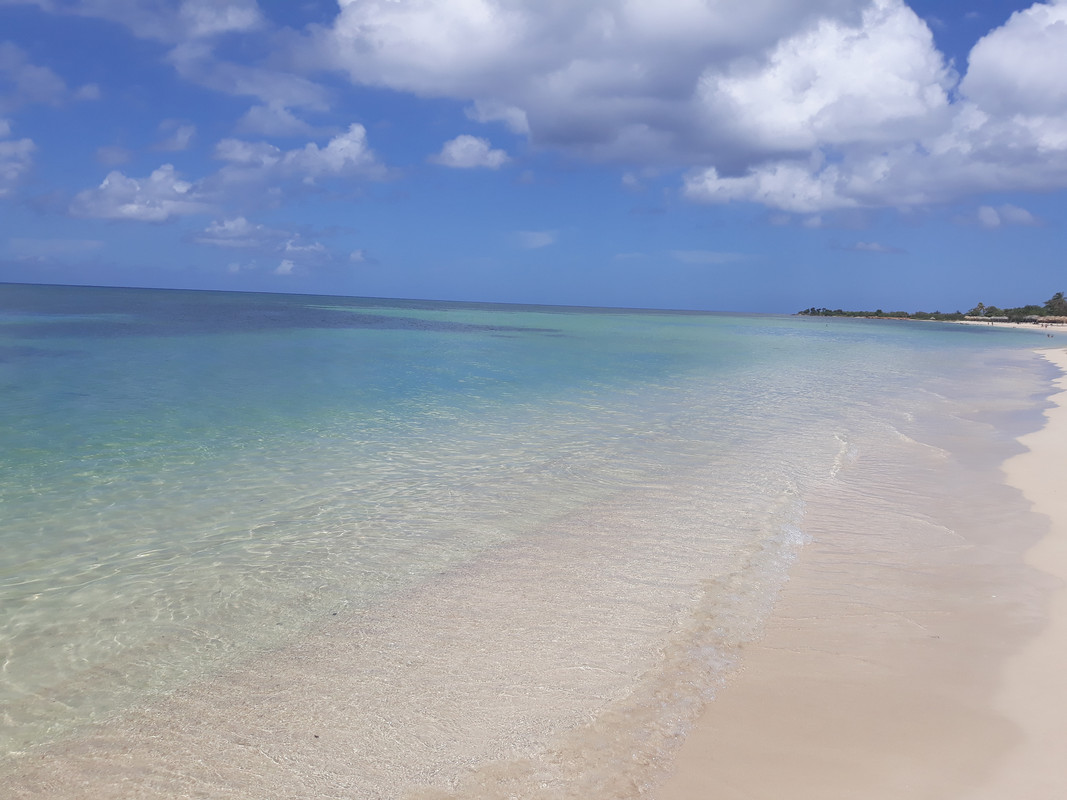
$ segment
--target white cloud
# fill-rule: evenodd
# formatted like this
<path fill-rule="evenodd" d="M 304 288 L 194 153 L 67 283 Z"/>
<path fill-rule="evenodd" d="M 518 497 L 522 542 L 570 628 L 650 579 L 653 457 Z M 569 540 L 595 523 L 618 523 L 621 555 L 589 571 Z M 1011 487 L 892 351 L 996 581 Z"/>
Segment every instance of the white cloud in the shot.
<path fill-rule="evenodd" d="M 254 106 L 238 121 L 237 128 L 240 132 L 255 133 L 270 136 L 310 136 L 314 134 L 314 129 L 306 122 L 298 118 L 285 107 L 275 103 L 271 104 Z"/>
<path fill-rule="evenodd" d="M 474 105 L 465 109 L 465 113 L 468 118 L 481 123 L 502 122 L 514 133 L 521 134 L 528 134 L 530 130 L 526 112 L 520 108 L 492 101 L 476 101 Z"/>
<path fill-rule="evenodd" d="M 1040 224 L 1039 220 L 1027 210 L 1020 207 L 1009 204 L 1000 206 L 999 211 L 1001 216 L 1004 221 L 1010 224 L 1029 226 L 1035 226 Z"/>
<path fill-rule="evenodd" d="M 935 48 L 929 28 L 900 0 L 875 0 L 855 22 L 830 18 L 779 42 L 766 61 L 751 68 L 735 67 L 727 74 L 708 71 L 701 81 L 700 98 L 717 119 L 734 119 L 737 134 L 753 145 L 772 152 L 786 150 L 805 152 L 821 146 L 861 142 L 869 144 L 890 143 L 939 129 L 954 77 Z"/>
<path fill-rule="evenodd" d="M 312 268 L 324 265 L 336 265 L 353 260 L 352 255 L 335 252 L 321 242 L 307 239 L 300 233 L 266 226 L 251 222 L 242 216 L 232 218 L 216 220 L 209 224 L 205 230 L 190 238 L 195 243 L 236 250 L 242 250 L 267 263 L 276 258 L 280 259 L 279 266 L 274 270 L 276 274 L 291 274 L 296 268 Z M 241 266 L 242 271 L 254 268 L 256 258 L 251 263 Z"/>
<path fill-rule="evenodd" d="M 234 139 L 225 139 L 218 142 L 215 148 L 215 158 L 243 166 L 250 166 L 262 168 L 274 167 L 282 158 L 282 152 L 278 147 L 264 142 L 252 143 Z"/>
<path fill-rule="evenodd" d="M 979 222 L 983 227 L 990 228 L 996 228 L 1000 226 L 1001 222 L 999 213 L 993 208 L 989 206 L 983 206 L 978 209 L 977 215 Z"/>
<path fill-rule="evenodd" d="M 539 147 L 556 147 L 585 158 L 624 160 L 628 169 L 644 166 L 687 167 L 686 192 L 691 199 L 713 202 L 754 202 L 805 215 L 834 209 L 933 204 L 989 191 L 1067 188 L 1067 1 L 1038 3 L 1018 13 L 975 45 L 962 83 L 937 49 L 927 24 L 901 0 L 719 0 L 598 0 L 594 3 L 547 3 L 536 0 L 344 0 L 334 24 L 309 36 L 302 56 L 306 62 L 347 71 L 353 82 L 461 100 L 473 121 L 503 123 Z"/>
<path fill-rule="evenodd" d="M 172 165 L 166 163 L 146 178 L 132 178 L 117 170 L 110 172 L 97 188 L 79 192 L 69 208 L 75 216 L 160 222 L 179 216 L 210 212 L 214 203 L 223 197 L 270 180 L 297 179 L 309 184 L 322 177 L 379 177 L 386 172 L 367 145 L 365 131 L 361 125 L 353 124 L 346 132 L 333 137 L 323 148 L 312 142 L 301 148 L 285 151 L 264 142 L 247 142 L 235 139 L 222 140 L 215 147 L 215 157 L 228 163 L 217 173 L 195 182 L 181 180 Z M 233 226 L 248 224 L 241 216 L 232 220 L 215 223 L 199 237 L 203 242 L 223 246 L 239 246 L 240 237 Z M 272 186 L 264 196 L 277 195 L 282 189 Z M 293 247 L 312 247 L 294 241 Z"/>
<path fill-rule="evenodd" d="M 352 263 L 362 263 L 368 260 L 365 251 L 361 249 L 352 251 L 349 255 L 349 261 Z"/>
<path fill-rule="evenodd" d="M 47 12 L 104 18 L 171 47 L 166 59 L 183 78 L 214 90 L 256 99 L 237 126 L 244 135 L 315 137 L 304 112 L 327 112 L 337 104 L 332 91 L 306 76 L 325 66 L 348 74 L 354 83 L 456 100 L 475 123 L 504 125 L 514 134 L 529 136 L 532 148 L 556 148 L 586 159 L 619 161 L 634 187 L 645 168 L 685 169 L 685 196 L 700 202 L 752 202 L 804 216 L 839 209 L 922 205 L 993 192 L 1056 190 L 1067 184 L 1067 0 L 1034 3 L 982 38 L 971 52 L 962 81 L 939 53 L 928 26 L 903 0 L 602 0 L 575 3 L 516 0 L 341 0 L 334 23 L 297 32 L 272 30 L 254 0 L 31 0 Z M 327 142 L 287 151 L 265 142 L 220 141 L 215 153 L 228 164 L 198 187 L 255 181 L 384 175 L 360 125 Z M 17 44 L 0 43 L 0 109 L 100 95 L 92 84 L 74 92 L 49 68 L 31 64 Z M 446 166 L 500 168 L 509 156 L 478 136 L 460 136 L 430 159 Z M 220 37 L 268 31 L 271 59 L 237 64 L 219 59 Z M 991 206 L 1003 225 L 1008 221 L 1002 208 Z M 170 144 L 184 143 L 176 128 Z"/>
<path fill-rule="evenodd" d="M 1003 26 L 994 30 L 977 43 L 970 53 L 968 72 L 960 86 L 962 92 L 986 111 L 1003 116 L 1014 114 L 1043 116 L 1067 113 L 1067 83 L 1062 79 L 1067 72 L 1067 3 L 1060 0 L 1052 3 L 1036 3 L 1026 10 L 1016 12 Z"/>
<path fill-rule="evenodd" d="M 337 175 L 381 174 L 381 167 L 367 143 L 365 128 L 359 124 L 352 124 L 347 131 L 332 138 L 323 149 L 314 143 L 309 143 L 303 148 L 286 152 L 280 162 L 283 168 L 310 177 Z"/>
<path fill-rule="evenodd" d="M 537 144 L 563 147 L 596 157 L 637 154 L 647 161 L 669 161 L 715 151 L 720 143 L 708 137 L 693 101 L 703 72 L 712 68 L 726 69 L 739 54 L 756 54 L 830 9 L 850 11 L 859 0 L 812 0 L 804 4 L 782 0 L 703 2 L 699 0 L 599 0 L 595 3 L 548 3 L 537 0 L 468 0 L 446 4 L 429 0 L 345 0 L 332 27 L 309 40 L 304 55 L 306 61 L 347 71 L 354 82 L 388 87 L 427 96 L 444 96 L 474 101 L 467 115 L 482 121 L 502 121 L 515 132 L 528 132 Z"/>
<path fill-rule="evenodd" d="M 186 0 L 179 6 L 178 17 L 186 23 L 189 36 L 202 37 L 238 31 L 249 31 L 260 27 L 264 23 L 255 0 Z"/>
<path fill-rule="evenodd" d="M 453 168 L 474 168 L 483 167 L 493 169 L 497 169 L 510 160 L 506 152 L 500 149 L 492 149 L 489 140 L 468 135 L 461 135 L 443 144 L 442 151 L 429 159 L 434 163 Z"/>
<path fill-rule="evenodd" d="M 995 208 L 986 204 L 978 208 L 977 217 L 980 224 L 989 229 L 994 229 L 1006 225 L 1034 226 L 1039 224 L 1038 219 L 1025 209 L 1009 204 L 1005 204 Z"/>
<path fill-rule="evenodd" d="M 806 162 L 779 161 L 762 165 L 739 177 L 721 177 L 714 167 L 691 174 L 685 181 L 684 192 L 689 198 L 703 202 L 726 203 L 733 201 L 745 201 L 761 203 L 770 207 L 798 213 L 811 213 L 821 210 L 854 207 L 860 203 L 855 199 L 841 192 L 849 178 L 836 166 L 815 166 Z"/>
<path fill-rule="evenodd" d="M 166 120 L 158 126 L 161 133 L 169 134 L 166 138 L 157 144 L 155 149 L 166 151 L 182 151 L 188 148 L 196 133 L 196 126 L 175 120 Z"/>
<path fill-rule="evenodd" d="M 10 41 L 0 42 L 0 110 L 13 109 L 30 104 L 46 104 L 57 105 L 67 99 L 69 93 L 65 81 L 48 68 L 31 64 L 23 50 Z"/>
<path fill-rule="evenodd" d="M 7 141 L 0 141 L 0 198 L 9 194 L 17 182 L 31 167 L 36 146 L 31 139 L 24 138 L 19 140 Z M 0 120 L 0 136 L 10 136 L 10 124 L 5 120 Z"/>
<path fill-rule="evenodd" d="M 23 49 L 9 41 L 0 41 L 0 110 L 14 110 L 26 105 L 43 104 L 58 106 L 70 100 L 96 100 L 100 98 L 100 88 L 95 84 L 86 84 L 73 91 L 69 89 L 65 81 L 50 68 L 32 64 Z"/>
<path fill-rule="evenodd" d="M 48 13 L 104 19 L 122 25 L 139 38 L 161 41 L 172 46 L 165 58 L 184 79 L 223 93 L 256 97 L 265 105 L 249 112 L 239 129 L 271 135 L 309 135 L 310 131 L 299 126 L 288 110 L 294 107 L 326 111 L 331 107 L 329 94 L 322 86 L 290 69 L 226 61 L 217 55 L 218 38 L 223 35 L 263 33 L 271 27 L 254 0 L 77 0 L 0 0 L 9 3 L 32 3 Z M 101 93 L 98 86 L 90 84 L 80 88 L 75 96 L 81 99 L 97 99 Z M 61 79 L 46 70 L 38 76 L 38 83 L 50 74 L 52 79 L 51 95 L 66 91 Z M 0 49 L 0 76 L 4 69 L 5 57 Z M 271 42 L 270 50 L 281 49 Z"/>
<path fill-rule="evenodd" d="M 172 165 L 164 164 L 145 178 L 139 179 L 131 178 L 118 171 L 111 171 L 97 188 L 80 192 L 71 204 L 70 211 L 76 216 L 109 219 L 154 222 L 163 222 L 179 216 L 209 212 L 210 207 L 193 184 L 180 179 Z"/>
<path fill-rule="evenodd" d="M 859 241 L 845 249 L 852 250 L 858 252 L 862 252 L 888 255 L 902 253 L 903 251 L 897 248 L 877 242 Z"/>
<path fill-rule="evenodd" d="M 558 235 L 556 231 L 521 231 L 516 234 L 519 245 L 526 249 L 539 249 L 553 244 L 557 241 Z"/>
<path fill-rule="evenodd" d="M 211 42 L 190 38 L 175 46 L 166 58 L 183 78 L 213 90 L 232 95 L 254 97 L 267 106 L 282 109 L 298 108 L 325 111 L 331 107 L 330 95 L 321 85 L 290 71 L 222 61 L 217 58 Z"/>
<path fill-rule="evenodd" d="M 322 147 L 311 141 L 303 147 L 285 151 L 266 142 L 248 142 L 236 139 L 224 139 L 215 146 L 215 157 L 230 163 L 218 173 L 218 179 L 225 183 L 244 183 L 273 179 L 294 178 L 301 179 L 306 183 L 314 183 L 317 178 L 337 178 L 352 177 L 379 178 L 384 176 L 386 171 L 368 144 L 364 126 L 354 123 L 346 131 L 333 137 Z"/>
<path fill-rule="evenodd" d="M 249 222 L 245 217 L 239 216 L 234 218 L 214 221 L 199 235 L 192 239 L 197 243 L 229 248 L 261 248 L 273 245 L 290 236 L 288 232 L 275 230 L 262 225 Z"/>
<path fill-rule="evenodd" d="M 320 242 L 314 242 L 307 244 L 300 242 L 296 237 L 287 241 L 284 246 L 284 253 L 291 255 L 321 255 L 327 253 L 327 248 Z"/>

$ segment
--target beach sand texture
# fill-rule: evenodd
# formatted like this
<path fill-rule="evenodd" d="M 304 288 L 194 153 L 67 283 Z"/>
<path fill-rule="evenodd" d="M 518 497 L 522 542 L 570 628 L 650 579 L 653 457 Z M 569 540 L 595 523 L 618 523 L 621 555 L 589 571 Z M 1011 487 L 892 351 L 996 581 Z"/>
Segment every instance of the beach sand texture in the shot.
<path fill-rule="evenodd" d="M 913 537 L 906 520 L 841 519 L 814 503 L 807 521 L 815 540 L 804 549 L 761 640 L 745 648 L 744 665 L 707 709 L 682 747 L 674 771 L 657 793 L 658 800 L 715 800 L 938 798 L 1053 800 L 1067 796 L 1063 754 L 1067 739 L 1067 700 L 1062 672 L 1067 656 L 1067 514 L 1061 456 L 1067 449 L 1067 378 L 1061 377 L 1044 428 L 1019 439 L 1027 449 L 1004 464 L 1008 485 L 1017 488 L 1039 517 L 1027 522 L 1044 535 L 1011 567 L 1011 544 L 1032 541 L 1008 518 L 979 522 L 963 547 L 950 544 L 951 535 Z M 869 553 L 843 550 L 832 532 L 866 525 L 877 540 Z M 1067 372 L 1067 351 L 1049 350 L 1044 356 Z"/>

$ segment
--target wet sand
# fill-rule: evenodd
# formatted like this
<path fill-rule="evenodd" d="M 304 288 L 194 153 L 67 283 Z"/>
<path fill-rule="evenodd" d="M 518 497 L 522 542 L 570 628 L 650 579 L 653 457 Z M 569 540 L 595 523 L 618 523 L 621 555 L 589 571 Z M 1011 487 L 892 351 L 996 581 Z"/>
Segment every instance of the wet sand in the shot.
<path fill-rule="evenodd" d="M 868 519 L 841 505 L 813 503 L 805 524 L 815 539 L 806 547 L 760 640 L 746 647 L 742 667 L 709 705 L 681 748 L 673 772 L 654 795 L 659 800 L 800 800 L 938 798 L 1050 800 L 1067 796 L 1067 774 L 1061 757 L 1067 742 L 1067 692 L 1061 675 L 1067 656 L 1067 500 L 1061 458 L 1067 447 L 1067 378 L 1061 378 L 1044 428 L 1019 440 L 1028 449 L 1003 464 L 1008 485 L 982 487 L 985 492 L 1005 492 L 1001 517 L 967 522 L 965 510 L 951 509 L 951 498 L 930 498 L 929 526 L 889 509 L 870 508 Z M 1047 352 L 1046 356 L 1067 371 L 1067 350 Z"/>

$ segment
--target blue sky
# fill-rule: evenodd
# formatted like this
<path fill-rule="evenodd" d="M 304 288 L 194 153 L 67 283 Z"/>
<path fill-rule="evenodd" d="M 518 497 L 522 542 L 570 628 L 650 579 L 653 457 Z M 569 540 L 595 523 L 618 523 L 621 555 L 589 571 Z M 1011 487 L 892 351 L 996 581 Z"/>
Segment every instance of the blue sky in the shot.
<path fill-rule="evenodd" d="M 219 289 L 514 302 L 788 312 L 812 306 L 964 311 L 980 301 L 1005 306 L 1040 303 L 1067 287 L 1067 2 L 845 0 L 391 0 L 0 0 L 0 281 Z"/>

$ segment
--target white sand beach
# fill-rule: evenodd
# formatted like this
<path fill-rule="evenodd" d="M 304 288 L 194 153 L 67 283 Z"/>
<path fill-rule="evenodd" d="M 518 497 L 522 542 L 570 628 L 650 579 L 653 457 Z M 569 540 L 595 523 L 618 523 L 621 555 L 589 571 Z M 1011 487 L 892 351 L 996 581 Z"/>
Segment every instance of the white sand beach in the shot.
<path fill-rule="evenodd" d="M 1067 777 L 1062 757 L 1067 738 L 1067 698 L 1061 673 L 1067 660 L 1067 506 L 1061 457 L 1067 446 L 1067 379 L 1061 377 L 1044 428 L 1019 440 L 1028 450 L 1005 463 L 1006 478 L 1049 523 L 1045 536 L 1022 555 L 1017 570 L 1010 566 L 1016 533 L 1009 519 L 998 520 L 966 549 L 944 549 L 944 542 L 899 539 L 876 554 L 843 551 L 833 536 L 819 536 L 819 528 L 834 529 L 835 519 L 809 519 L 815 537 L 798 563 L 761 640 L 747 647 L 743 667 L 709 706 L 683 746 L 674 771 L 657 793 L 658 800 L 775 800 L 941 798 L 1050 800 L 1067 796 Z M 975 557 L 975 553 L 995 545 L 997 536 L 1005 544 L 999 558 Z M 1067 371 L 1067 351 L 1049 350 L 1045 357 Z"/>

